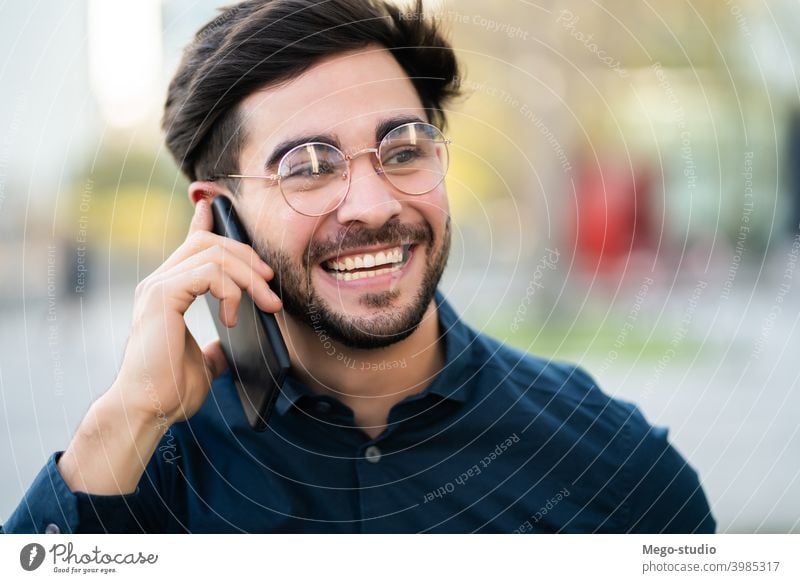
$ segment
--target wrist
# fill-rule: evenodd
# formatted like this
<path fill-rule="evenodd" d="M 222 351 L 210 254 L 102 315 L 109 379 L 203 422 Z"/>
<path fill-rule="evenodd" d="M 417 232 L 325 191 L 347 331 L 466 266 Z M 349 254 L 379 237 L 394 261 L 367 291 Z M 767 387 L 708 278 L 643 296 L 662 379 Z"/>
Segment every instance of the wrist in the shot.
<path fill-rule="evenodd" d="M 71 490 L 103 495 L 127 494 L 133 492 L 147 464 L 168 426 L 159 426 L 157 417 L 127 403 L 120 388 L 113 386 L 92 404 L 69 446 L 57 464 L 66 484 Z"/>
<path fill-rule="evenodd" d="M 128 397 L 132 392 L 125 389 L 117 381 L 91 405 L 89 412 L 98 420 L 99 427 L 113 425 L 114 431 L 126 433 L 135 443 L 147 443 L 154 439 L 158 440 L 169 428 L 172 423 L 165 414 L 148 399 L 142 404 Z"/>

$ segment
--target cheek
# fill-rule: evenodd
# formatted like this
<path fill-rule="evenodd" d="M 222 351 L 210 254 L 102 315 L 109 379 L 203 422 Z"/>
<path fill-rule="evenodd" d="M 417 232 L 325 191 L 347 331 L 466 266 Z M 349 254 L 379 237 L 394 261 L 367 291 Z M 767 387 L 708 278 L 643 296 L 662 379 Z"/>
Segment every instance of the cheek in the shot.
<path fill-rule="evenodd" d="M 411 206 L 416 210 L 433 229 L 434 234 L 440 238 L 449 217 L 449 204 L 446 190 L 442 185 L 430 193 L 415 198 L 410 201 Z"/>
<path fill-rule="evenodd" d="M 288 255 L 292 258 L 298 258 L 313 235 L 314 224 L 305 217 L 300 216 L 281 201 L 272 201 L 254 202 L 251 198 L 237 204 L 237 212 L 252 240 L 260 242 L 260 246 L 280 251 Z"/>

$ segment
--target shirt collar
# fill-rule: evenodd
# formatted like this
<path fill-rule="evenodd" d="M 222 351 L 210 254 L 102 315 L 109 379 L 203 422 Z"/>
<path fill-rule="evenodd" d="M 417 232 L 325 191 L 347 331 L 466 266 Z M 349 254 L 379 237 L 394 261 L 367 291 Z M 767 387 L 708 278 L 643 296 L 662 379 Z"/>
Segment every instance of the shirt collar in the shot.
<path fill-rule="evenodd" d="M 408 398 L 420 399 L 433 393 L 444 399 L 460 403 L 466 402 L 469 397 L 470 378 L 476 373 L 476 363 L 472 357 L 473 347 L 478 338 L 475 332 L 463 323 L 439 290 L 437 290 L 435 296 L 438 317 L 442 336 L 441 341 L 445 342 L 445 366 L 423 392 Z M 275 404 L 275 413 L 282 416 L 303 396 L 316 396 L 307 386 L 290 374 L 286 379 Z"/>

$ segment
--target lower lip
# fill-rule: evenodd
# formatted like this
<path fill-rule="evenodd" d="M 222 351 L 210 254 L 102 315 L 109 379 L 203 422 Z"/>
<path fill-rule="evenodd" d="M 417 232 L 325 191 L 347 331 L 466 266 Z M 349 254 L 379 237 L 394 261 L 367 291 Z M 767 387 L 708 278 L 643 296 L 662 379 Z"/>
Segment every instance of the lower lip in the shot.
<path fill-rule="evenodd" d="M 343 279 L 340 280 L 319 265 L 317 267 L 323 274 L 325 280 L 340 288 L 351 289 L 357 289 L 379 287 L 385 287 L 390 284 L 395 283 L 406 273 L 414 258 L 417 245 L 412 245 L 408 251 L 408 258 L 404 265 L 396 271 L 370 277 L 364 277 L 354 280 L 347 281 Z"/>

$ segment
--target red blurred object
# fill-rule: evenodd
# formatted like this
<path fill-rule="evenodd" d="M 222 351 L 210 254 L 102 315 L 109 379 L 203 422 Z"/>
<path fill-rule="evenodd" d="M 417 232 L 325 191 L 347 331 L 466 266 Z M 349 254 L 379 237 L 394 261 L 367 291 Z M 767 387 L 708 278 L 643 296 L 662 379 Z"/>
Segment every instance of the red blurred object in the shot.
<path fill-rule="evenodd" d="M 623 269 L 628 257 L 632 252 L 650 248 L 654 239 L 653 174 L 647 166 L 625 167 L 612 163 L 601 165 L 584 163 L 579 174 L 576 196 L 577 208 L 573 214 L 573 230 L 577 258 L 582 269 L 593 272 L 609 273 Z"/>

